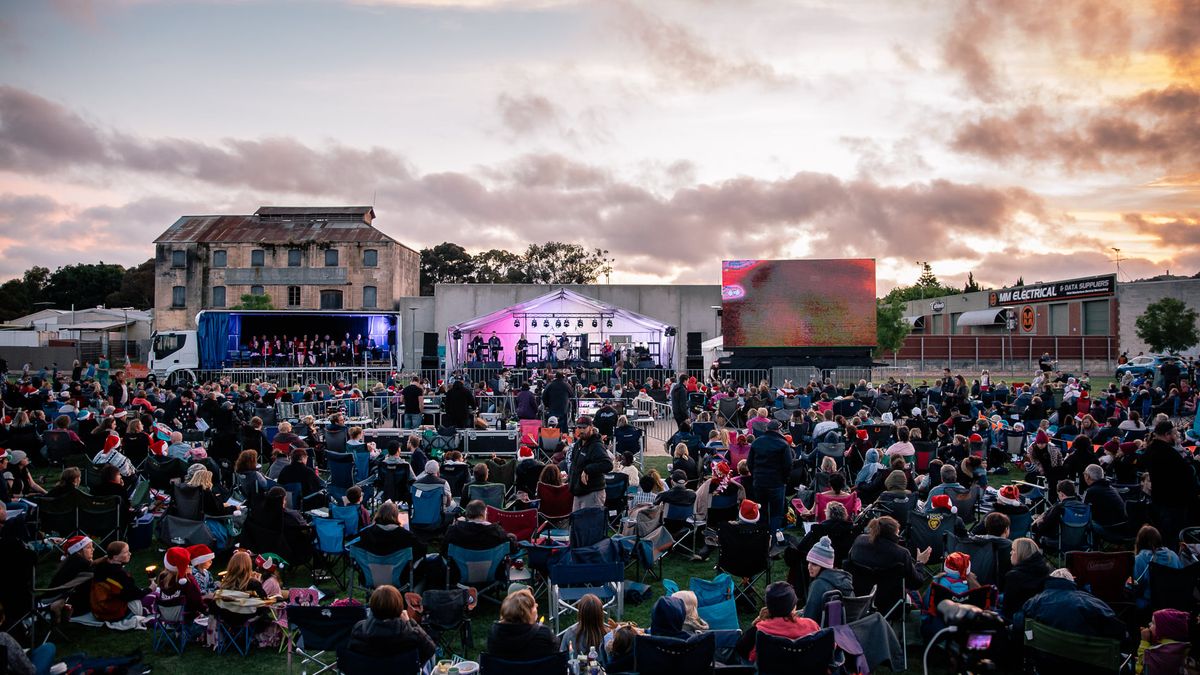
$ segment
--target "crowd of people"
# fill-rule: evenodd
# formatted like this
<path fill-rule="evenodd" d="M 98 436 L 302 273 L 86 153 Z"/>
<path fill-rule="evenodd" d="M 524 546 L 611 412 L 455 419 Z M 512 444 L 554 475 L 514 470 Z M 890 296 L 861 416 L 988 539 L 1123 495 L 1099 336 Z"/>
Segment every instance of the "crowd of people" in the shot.
<path fill-rule="evenodd" d="M 307 565 L 323 588 L 336 579 L 335 562 L 319 538 L 315 520 L 349 508 L 356 546 L 376 557 L 411 549 L 410 593 L 378 583 L 367 599 L 368 615 L 354 627 L 349 648 L 368 657 L 415 650 L 424 663 L 443 653 L 441 632 L 422 617 L 419 590 L 454 589 L 464 573 L 453 552 L 501 550 L 513 560 L 530 560 L 528 547 L 553 544 L 554 526 L 517 534 L 497 511 L 538 510 L 540 523 L 559 524 L 545 506 L 566 495 L 569 520 L 588 510 L 618 513 L 602 536 L 610 556 L 715 560 L 717 569 L 748 578 L 735 568 L 756 557 L 785 564 L 788 578 L 737 596 L 741 611 L 754 617 L 722 657 L 727 663 L 755 663 L 766 637 L 799 640 L 828 629 L 830 597 L 855 598 L 875 576 L 903 583 L 894 603 L 874 602 L 883 611 L 857 640 L 838 632 L 837 648 L 871 667 L 908 665 L 892 627 L 907 608 L 922 615 L 922 637 L 930 641 L 948 621 L 945 600 L 992 612 L 1001 625 L 988 659 L 1015 659 L 1031 623 L 1079 636 L 1114 639 L 1138 661 L 1163 644 L 1191 644 L 1196 605 L 1188 596 L 1169 607 L 1150 589 L 1161 569 L 1190 569 L 1197 546 L 1196 372 L 1179 372 L 1168 382 L 1137 376 L 1094 389 L 1088 377 L 1049 371 L 1012 384 L 985 371 L 971 381 L 948 370 L 934 381 L 740 383 L 719 372 L 636 382 L 587 382 L 571 371 L 549 371 L 516 387 L 512 416 L 557 431 L 554 442 L 524 437 L 516 458 L 473 456 L 436 442 L 425 397 L 441 396 L 441 428 L 471 428 L 501 384 L 394 377 L 362 391 L 346 382 L 328 386 L 329 398 L 387 397 L 404 435 L 372 442 L 337 409 L 325 421 L 307 417 L 266 425 L 260 413 L 281 401 L 318 396 L 313 387 L 219 381 L 169 388 L 76 370 L 30 374 L 0 383 L 0 502 L 6 505 L 0 556 L 31 568 L 51 540 L 63 556 L 49 583 L 60 591 L 35 599 L 33 589 L 18 583 L 0 586 L 9 663 L 14 672 L 48 672 L 54 657 L 49 642 L 25 652 L 30 626 L 81 617 L 113 627 L 156 624 L 166 608 L 179 608 L 186 640 L 221 646 L 221 625 L 251 625 L 255 643 L 274 646 L 287 639 L 287 607 L 310 597 L 283 583 L 289 570 Z M 509 584 L 484 651 L 517 662 L 563 653 L 595 659 L 610 672 L 634 671 L 637 640 L 693 640 L 713 632 L 696 592 L 684 589 L 655 599 L 648 627 L 615 618 L 597 594 L 577 601 L 578 620 L 558 634 L 543 622 L 537 583 Z M 117 533 L 40 531 L 39 511 L 79 494 L 117 499 L 121 515 Z M 1126 612 L 1071 571 L 1071 553 L 1090 550 L 1126 552 L 1130 559 Z M 669 410 L 677 430 L 665 444 L 670 463 L 663 472 L 647 465 L 626 412 L 656 400 Z M 201 529 L 172 531 L 159 569 L 143 579 L 127 569 L 137 533 L 150 522 L 178 527 L 180 521 L 203 521 Z M 348 486 L 336 484 L 330 460 L 363 454 L 367 472 Z M 438 518 L 417 524 L 416 494 L 441 491 Z M 599 399 L 591 416 L 574 414 L 584 399 Z M 499 502 L 484 503 L 490 486 L 499 486 Z M 179 475 L 163 476 L 165 465 L 179 466 Z M 398 493 L 386 476 L 404 477 Z"/>

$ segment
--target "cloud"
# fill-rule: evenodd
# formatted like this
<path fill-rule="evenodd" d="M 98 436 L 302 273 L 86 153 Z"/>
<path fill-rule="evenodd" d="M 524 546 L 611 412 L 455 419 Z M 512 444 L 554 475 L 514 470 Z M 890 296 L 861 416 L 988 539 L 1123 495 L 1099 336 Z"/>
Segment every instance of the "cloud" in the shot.
<path fill-rule="evenodd" d="M 732 85 L 752 83 L 773 87 L 794 83 L 794 77 L 779 72 L 769 64 L 746 57 L 721 54 L 683 24 L 672 22 L 644 10 L 645 5 L 627 0 L 609 0 L 607 5 L 613 12 L 617 30 L 640 49 L 663 85 L 674 86 L 681 84 L 705 91 L 709 91 Z"/>
<path fill-rule="evenodd" d="M 544 96 L 527 93 L 515 96 L 503 93 L 497 97 L 496 105 L 502 122 L 507 130 L 515 136 L 525 136 L 558 127 L 561 116 L 561 109 Z"/>
<path fill-rule="evenodd" d="M 1177 170 L 1195 170 L 1200 152 L 1200 89 L 1174 84 L 1167 88 L 1149 91 L 1077 112 L 1054 110 L 1038 105 L 1025 106 L 1011 113 L 985 113 L 963 124 L 955 132 L 950 146 L 957 151 L 1001 162 L 1020 160 L 1032 163 L 1055 162 L 1069 170 L 1124 170 L 1132 166 Z"/>
<path fill-rule="evenodd" d="M 1155 237 L 1162 246 L 1174 249 L 1187 248 L 1200 249 L 1200 210 L 1195 211 L 1151 214 L 1131 213 L 1123 215 L 1123 221 L 1134 227 L 1136 231 Z"/>

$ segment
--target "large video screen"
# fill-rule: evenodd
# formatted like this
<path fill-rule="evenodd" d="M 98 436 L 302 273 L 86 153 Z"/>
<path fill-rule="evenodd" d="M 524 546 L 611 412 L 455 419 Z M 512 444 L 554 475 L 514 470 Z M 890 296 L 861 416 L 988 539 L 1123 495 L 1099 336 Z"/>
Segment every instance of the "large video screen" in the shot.
<path fill-rule="evenodd" d="M 876 292 L 875 261 L 871 259 L 809 259 L 805 260 L 744 260 L 724 261 L 722 265 L 722 328 L 725 348 L 752 347 L 873 347 L 876 343 Z"/>

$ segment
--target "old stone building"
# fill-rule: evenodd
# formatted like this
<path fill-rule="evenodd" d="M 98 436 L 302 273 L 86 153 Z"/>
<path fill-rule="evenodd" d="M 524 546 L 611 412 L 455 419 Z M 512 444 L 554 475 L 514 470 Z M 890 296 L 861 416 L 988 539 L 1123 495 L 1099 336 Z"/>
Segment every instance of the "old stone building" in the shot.
<path fill-rule="evenodd" d="M 199 310 L 231 308 L 241 304 L 243 295 L 267 296 L 273 309 L 397 310 L 400 297 L 419 295 L 420 253 L 403 245 L 371 226 L 375 215 L 372 206 L 303 208 L 261 207 L 253 215 L 183 216 L 156 239 L 155 317 L 157 330 L 194 329 Z"/>

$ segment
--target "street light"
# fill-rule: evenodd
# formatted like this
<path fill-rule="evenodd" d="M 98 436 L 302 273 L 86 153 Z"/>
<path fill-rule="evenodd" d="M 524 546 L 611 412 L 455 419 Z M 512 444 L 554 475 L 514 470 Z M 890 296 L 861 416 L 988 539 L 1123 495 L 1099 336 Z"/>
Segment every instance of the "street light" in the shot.
<path fill-rule="evenodd" d="M 419 307 L 409 307 L 410 313 L 410 351 L 413 355 L 414 361 L 416 360 L 415 351 L 415 313 Z M 415 371 L 419 371 L 418 367 Z"/>

